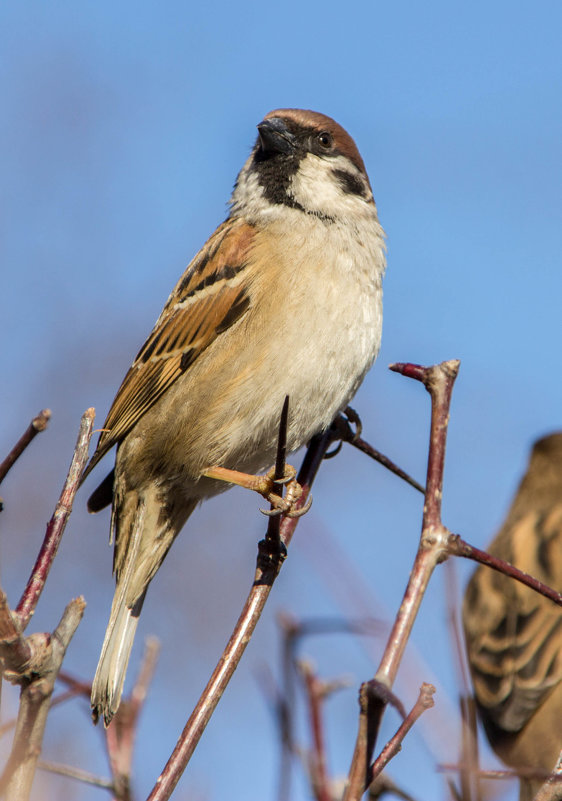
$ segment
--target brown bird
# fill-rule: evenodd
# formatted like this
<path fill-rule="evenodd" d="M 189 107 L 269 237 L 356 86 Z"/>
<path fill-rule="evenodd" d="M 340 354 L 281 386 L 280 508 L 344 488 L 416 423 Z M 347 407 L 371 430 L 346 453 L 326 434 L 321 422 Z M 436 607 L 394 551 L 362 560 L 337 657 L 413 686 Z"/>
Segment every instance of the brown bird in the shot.
<path fill-rule="evenodd" d="M 501 759 L 516 770 L 547 774 L 553 769 L 562 748 L 562 609 L 551 601 L 520 583 L 485 566 L 479 566 L 470 580 L 464 597 L 463 618 L 468 654 L 476 698 L 483 723 L 491 745 Z M 522 480 L 505 522 L 488 550 L 492 554 L 516 566 L 558 591 L 562 591 L 562 431 L 538 440 L 532 449 L 528 470 Z M 530 801 L 544 782 L 541 778 L 525 778 L 522 774 L 520 801 Z M 562 783 L 551 798 L 562 799 Z"/>
<path fill-rule="evenodd" d="M 94 721 L 101 715 L 107 726 L 118 708 L 135 629 L 148 586 L 182 526 L 199 502 L 228 488 L 221 479 L 226 468 L 255 474 L 275 461 L 279 420 L 284 398 L 290 396 L 287 448 L 293 452 L 323 430 L 350 401 L 379 351 L 382 323 L 382 280 L 385 269 L 384 239 L 365 166 L 352 138 L 332 118 L 310 111 L 283 109 L 269 113 L 258 126 L 258 139 L 235 184 L 229 214 L 185 270 L 117 393 L 85 476 L 112 447 L 117 444 L 115 469 L 89 498 L 89 510 L 95 512 L 112 502 L 111 533 L 115 540 L 114 565 L 117 587 L 91 697 Z"/>

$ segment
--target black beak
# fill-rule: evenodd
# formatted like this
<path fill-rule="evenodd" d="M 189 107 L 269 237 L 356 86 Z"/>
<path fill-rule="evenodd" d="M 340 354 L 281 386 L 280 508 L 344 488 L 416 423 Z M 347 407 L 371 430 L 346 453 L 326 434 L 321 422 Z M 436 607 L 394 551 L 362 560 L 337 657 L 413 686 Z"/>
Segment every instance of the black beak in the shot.
<path fill-rule="evenodd" d="M 261 149 L 265 153 L 271 155 L 278 153 L 288 154 L 295 149 L 295 139 L 294 135 L 290 133 L 282 119 L 273 117 L 263 121 L 257 125 Z"/>

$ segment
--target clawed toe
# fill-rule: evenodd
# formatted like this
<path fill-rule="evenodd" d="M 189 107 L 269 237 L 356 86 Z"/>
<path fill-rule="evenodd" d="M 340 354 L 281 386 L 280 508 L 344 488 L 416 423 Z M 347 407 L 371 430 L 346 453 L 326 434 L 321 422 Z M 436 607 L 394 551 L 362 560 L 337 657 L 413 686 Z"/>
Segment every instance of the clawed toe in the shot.
<path fill-rule="evenodd" d="M 280 478 L 275 478 L 275 469 L 271 469 L 265 476 L 255 476 L 226 468 L 218 466 L 209 467 L 203 471 L 203 475 L 209 478 L 221 480 L 256 491 L 272 504 L 273 508 L 269 510 L 259 510 L 269 516 L 284 515 L 291 518 L 300 517 L 309 510 L 312 502 L 311 497 L 302 508 L 295 508 L 297 503 L 302 496 L 303 491 L 296 479 L 297 470 L 292 465 L 285 465 L 285 475 Z M 276 485 L 284 485 L 287 489 L 285 498 L 273 491 Z"/>
<path fill-rule="evenodd" d="M 275 516 L 284 515 L 291 518 L 296 518 L 301 516 L 309 510 L 312 503 L 311 497 L 304 506 L 300 508 L 295 508 L 297 503 L 302 496 L 303 491 L 301 486 L 296 480 L 296 469 L 290 465 L 285 465 L 286 475 L 280 479 L 274 478 L 274 469 L 270 470 L 267 475 L 267 479 L 271 482 L 271 486 L 268 492 L 262 492 L 263 497 L 271 503 L 273 508 L 270 510 L 259 510 L 267 516 Z M 287 490 L 285 497 L 281 497 L 272 491 L 275 484 L 286 484 Z"/>

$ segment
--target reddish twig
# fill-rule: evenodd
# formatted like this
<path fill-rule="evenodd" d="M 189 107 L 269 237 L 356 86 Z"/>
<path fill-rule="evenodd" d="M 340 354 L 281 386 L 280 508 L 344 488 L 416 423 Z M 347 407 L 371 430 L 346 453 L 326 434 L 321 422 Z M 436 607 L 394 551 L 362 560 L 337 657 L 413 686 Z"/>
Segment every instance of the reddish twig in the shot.
<path fill-rule="evenodd" d="M 22 634 L 19 622 L 10 609 L 4 592 L 0 588 L 0 658 L 3 663 L 4 670 L 19 674 L 26 671 L 31 660 L 32 650 L 26 639 Z"/>
<path fill-rule="evenodd" d="M 12 675 L 10 680 L 19 682 L 22 686 L 17 725 L 11 753 L 0 779 L 0 796 L 4 793 L 7 801 L 26 801 L 29 797 L 42 742 L 50 701 L 56 678 L 69 643 L 83 615 L 85 604 L 83 598 L 77 598 L 68 604 L 59 624 L 52 635 L 40 635 L 39 645 L 35 649 L 35 638 L 39 635 L 32 635 L 28 640 L 32 650 L 31 660 L 27 669 L 19 676 Z"/>
<path fill-rule="evenodd" d="M 159 642 L 154 638 L 150 638 L 146 641 L 144 654 L 139 675 L 129 698 L 123 700 L 111 725 L 105 729 L 106 747 L 112 775 L 112 786 L 115 801 L 131 801 L 131 777 L 134 743 L 137 730 L 138 719 L 144 703 L 155 669 L 159 651 Z"/>
<path fill-rule="evenodd" d="M 387 743 L 371 767 L 370 772 L 370 783 L 379 775 L 380 775 L 388 763 L 401 749 L 403 740 L 412 727 L 422 714 L 428 709 L 434 706 L 433 696 L 435 692 L 435 687 L 427 683 L 422 683 L 417 701 L 412 709 L 400 726 L 395 734 Z"/>
<path fill-rule="evenodd" d="M 24 433 L 17 442 L 4 460 L 0 464 L 0 483 L 2 482 L 12 466 L 38 433 L 45 430 L 51 417 L 51 413 L 49 409 L 44 409 L 33 419 Z"/>
<path fill-rule="evenodd" d="M 468 558 L 485 565 L 497 571 L 513 578 L 553 601 L 557 605 L 562 606 L 562 593 L 556 591 L 542 582 L 507 562 L 467 543 L 458 535 L 450 534 L 448 540 L 448 548 L 449 554 Z"/>
<path fill-rule="evenodd" d="M 41 760 L 37 764 L 37 769 L 52 773 L 76 780 L 82 783 L 113 791 L 113 784 L 112 780 L 103 778 L 84 770 L 61 764 L 49 761 Z"/>
<path fill-rule="evenodd" d="M 64 776 L 88 784 L 110 790 L 115 801 L 131 801 L 131 778 L 133 750 L 139 716 L 143 706 L 154 671 L 159 649 L 158 641 L 154 638 L 148 638 L 140 671 L 130 696 L 123 700 L 111 726 L 104 730 L 106 748 L 111 770 L 112 778 L 108 779 L 96 775 L 77 767 L 51 762 L 39 761 L 37 765 L 38 769 Z M 89 698 L 91 691 L 91 684 L 77 679 L 61 671 L 57 677 L 71 688 L 52 702 L 51 706 L 68 698 L 83 695 Z"/>
<path fill-rule="evenodd" d="M 51 699 L 50 707 L 51 709 L 56 706 L 60 705 L 71 699 L 75 698 L 79 695 L 84 695 L 81 689 L 70 689 Z M 0 726 L 0 738 L 17 725 L 17 717 L 12 719 L 7 721 Z"/>
<path fill-rule="evenodd" d="M 250 640 L 283 562 L 285 551 L 291 540 L 299 519 L 284 517 L 280 525 L 280 541 L 282 548 L 274 548 L 274 543 L 264 540 L 259 544 L 256 570 L 252 587 L 230 638 L 212 675 L 182 733 L 173 752 L 150 794 L 147 801 L 164 801 L 170 797 L 189 761 Z M 303 491 L 296 504 L 296 508 L 302 508 L 306 503 L 314 478 L 331 443 L 339 437 L 330 429 L 324 434 L 314 438 L 309 446 L 297 479 Z"/>
<path fill-rule="evenodd" d="M 447 557 L 448 530 L 441 523 L 441 505 L 446 439 L 452 390 L 459 368 L 459 361 L 453 360 L 429 367 L 410 364 L 395 364 L 389 369 L 422 382 L 431 397 L 431 425 L 424 510 L 420 542 L 405 594 L 397 614 L 375 678 L 378 684 L 389 689 L 393 684 L 418 611 L 430 578 L 436 565 Z M 359 727 L 344 801 L 359 801 L 369 783 L 370 775 L 369 766 L 385 705 L 385 698 L 373 692 L 370 683 L 365 683 L 360 690 L 360 704 Z"/>
<path fill-rule="evenodd" d="M 35 564 L 22 596 L 16 610 L 23 632 L 31 619 L 44 586 L 63 534 L 69 516 L 71 512 L 74 497 L 79 486 L 80 478 L 88 457 L 88 448 L 91 437 L 95 413 L 93 408 L 86 411 L 82 417 L 75 449 L 66 481 L 53 515 L 47 526 L 45 537 Z"/>
<path fill-rule="evenodd" d="M 464 644 L 461 629 L 458 602 L 459 595 L 454 560 L 447 562 L 445 571 L 446 607 L 448 614 L 449 626 L 459 681 L 459 700 L 461 716 L 460 761 L 467 768 L 460 773 L 460 790 L 459 797 L 466 801 L 481 801 L 482 797 L 478 775 L 479 762 L 476 706 L 471 688 Z"/>
<path fill-rule="evenodd" d="M 287 801 L 290 797 L 292 760 L 295 749 L 294 738 L 293 712 L 295 708 L 295 646 L 299 629 L 299 623 L 291 616 L 283 612 L 278 617 L 280 627 L 283 633 L 282 654 L 282 676 L 283 688 L 279 708 L 281 752 L 277 797 L 279 801 Z"/>
<path fill-rule="evenodd" d="M 82 695 L 89 700 L 91 693 L 91 682 L 78 679 L 65 671 L 61 670 L 58 675 L 58 680 L 67 685 L 75 695 Z"/>
<path fill-rule="evenodd" d="M 480 769 L 476 772 L 480 779 L 493 780 L 520 779 L 536 779 L 546 781 L 553 778 L 556 783 L 562 781 L 562 774 L 557 773 L 557 767 L 550 773 L 546 771 L 523 767 L 515 769 L 508 769 L 492 770 Z M 442 763 L 436 766 L 437 771 L 444 773 L 461 772 L 467 768 L 462 764 Z"/>
<path fill-rule="evenodd" d="M 313 746 L 309 763 L 312 788 L 316 801 L 331 801 L 331 795 L 327 767 L 322 706 L 325 695 L 325 685 L 315 674 L 309 662 L 299 662 L 299 667 L 305 686 L 308 705 L 309 721 L 312 736 Z"/>
<path fill-rule="evenodd" d="M 354 432 L 351 427 L 350 422 L 357 423 L 359 420 L 358 416 L 353 412 L 352 416 L 347 418 L 341 415 L 334 421 L 334 426 L 338 433 L 338 437 L 340 441 L 348 443 L 386 468 L 423 494 L 425 493 L 425 488 L 407 473 L 399 467 L 387 457 L 371 445 L 360 436 L 359 432 Z M 348 408 L 346 414 L 353 411 Z M 360 432 L 360 423 L 358 423 Z"/>

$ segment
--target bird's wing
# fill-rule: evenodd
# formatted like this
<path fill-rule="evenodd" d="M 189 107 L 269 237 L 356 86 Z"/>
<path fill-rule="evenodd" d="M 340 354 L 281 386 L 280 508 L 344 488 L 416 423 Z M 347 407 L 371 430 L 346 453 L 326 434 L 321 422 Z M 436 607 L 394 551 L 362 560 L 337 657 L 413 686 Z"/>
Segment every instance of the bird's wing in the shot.
<path fill-rule="evenodd" d="M 103 427 L 96 449 L 83 475 L 82 480 L 113 445 L 122 440 L 145 413 L 194 362 L 215 339 L 243 316 L 250 306 L 249 287 L 244 277 L 255 232 L 252 226 L 236 219 L 227 219 L 214 233 L 188 266 L 169 298 L 152 332 L 141 349 L 121 384 Z"/>
<path fill-rule="evenodd" d="M 549 600 L 518 582 L 482 566 L 476 572 L 468 587 L 464 612 L 465 628 L 476 696 L 486 717 L 503 730 L 515 732 L 522 728 L 546 696 L 562 679 L 562 610 Z M 510 525 L 509 535 L 498 539 L 499 547 L 490 549 L 492 553 L 508 561 L 557 590 L 562 589 L 562 504 L 558 504 L 542 513 L 532 511 Z"/>

